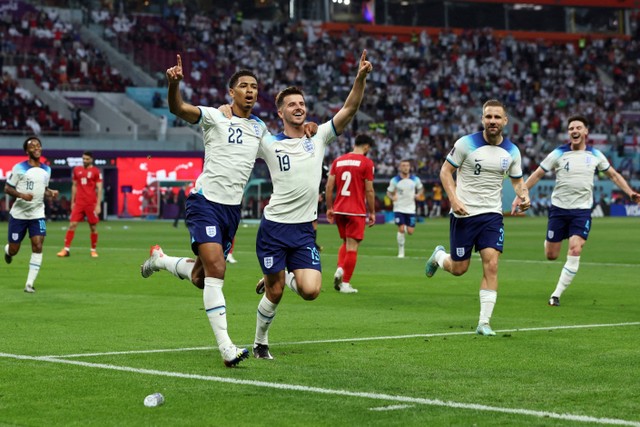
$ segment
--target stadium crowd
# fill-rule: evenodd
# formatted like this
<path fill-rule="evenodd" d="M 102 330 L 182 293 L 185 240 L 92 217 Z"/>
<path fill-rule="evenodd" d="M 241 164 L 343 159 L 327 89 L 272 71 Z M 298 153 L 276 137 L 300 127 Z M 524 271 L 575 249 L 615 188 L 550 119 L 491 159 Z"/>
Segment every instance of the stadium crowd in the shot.
<path fill-rule="evenodd" d="M 238 65 L 259 71 L 260 97 L 256 111 L 274 132 L 279 127 L 273 100 L 277 91 L 289 85 L 297 85 L 305 89 L 313 121 L 322 122 L 337 109 L 349 90 L 348 75 L 357 60 L 355 54 L 365 48 L 376 65 L 361 111 L 352 128 L 329 149 L 327 163 L 348 150 L 356 132 L 368 131 L 376 135 L 376 148 L 372 154 L 379 176 L 392 176 L 400 159 L 413 158 L 417 171 L 426 181 L 436 181 L 443 158 L 457 138 L 477 130 L 478 105 L 488 98 L 498 98 L 507 104 L 513 124 L 509 136 L 521 147 L 525 174 L 535 170 L 543 155 L 560 142 L 567 116 L 575 112 L 583 113 L 591 122 L 590 132 L 608 134 L 611 148 L 622 145 L 628 129 L 621 113 L 626 109 L 639 109 L 637 80 L 640 72 L 640 46 L 637 40 L 620 38 L 586 39 L 579 42 L 562 44 L 543 41 L 520 41 L 510 37 L 497 38 L 491 29 L 469 30 L 459 34 L 443 30 L 437 37 L 429 37 L 426 33 L 416 34 L 409 43 L 393 38 L 378 38 L 351 30 L 338 37 L 325 33 L 311 23 L 286 21 L 283 17 L 270 21 L 243 22 L 241 11 L 234 7 L 216 8 L 207 16 L 186 2 L 172 2 L 160 15 L 126 14 L 122 11 L 93 11 L 87 19 L 104 26 L 104 36 L 123 52 L 138 52 L 135 58 L 147 66 L 154 65 L 160 86 L 165 86 L 164 71 L 180 52 L 185 64 L 186 77 L 182 88 L 184 97 L 195 105 L 218 105 L 226 103 L 226 80 Z M 20 77 L 33 77 L 43 87 L 51 90 L 64 85 L 91 87 L 98 91 L 122 91 L 130 83 L 108 64 L 101 53 L 81 41 L 76 31 L 56 17 L 41 14 L 11 21 L 3 16 L 3 43 L 15 43 L 20 37 L 32 39 L 31 46 L 39 49 L 38 57 L 19 68 Z"/>

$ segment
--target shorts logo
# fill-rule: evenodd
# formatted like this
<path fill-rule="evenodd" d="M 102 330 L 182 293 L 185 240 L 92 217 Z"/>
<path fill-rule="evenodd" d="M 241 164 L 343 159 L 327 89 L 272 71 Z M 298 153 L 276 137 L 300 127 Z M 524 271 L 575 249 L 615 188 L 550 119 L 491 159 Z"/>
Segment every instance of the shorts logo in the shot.
<path fill-rule="evenodd" d="M 456 255 L 459 257 L 463 257 L 465 254 L 465 248 L 463 247 L 460 247 L 456 248 Z"/>
<path fill-rule="evenodd" d="M 547 234 L 548 238 L 548 239 L 552 239 L 554 236 L 554 232 L 553 230 L 549 230 Z"/>
<path fill-rule="evenodd" d="M 211 237 L 212 237 L 216 236 L 217 232 L 217 227 L 215 226 L 207 226 L 205 230 L 207 235 Z"/>
<path fill-rule="evenodd" d="M 509 165 L 509 158 L 507 157 L 501 157 L 500 160 L 500 164 L 503 171 L 505 171 L 508 169 Z"/>
<path fill-rule="evenodd" d="M 19 234 L 17 233 L 12 233 L 11 237 L 13 241 L 17 241 L 19 237 Z"/>
<path fill-rule="evenodd" d="M 271 268 L 273 265 L 273 257 L 271 256 L 267 257 L 264 257 L 263 260 L 263 264 L 265 268 Z"/>

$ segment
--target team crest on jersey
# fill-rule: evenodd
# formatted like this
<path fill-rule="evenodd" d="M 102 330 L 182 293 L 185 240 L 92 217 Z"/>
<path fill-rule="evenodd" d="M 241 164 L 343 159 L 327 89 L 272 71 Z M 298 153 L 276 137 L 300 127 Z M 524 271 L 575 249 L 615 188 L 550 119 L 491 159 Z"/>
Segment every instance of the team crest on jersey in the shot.
<path fill-rule="evenodd" d="M 267 257 L 264 257 L 263 260 L 263 264 L 265 268 L 271 268 L 273 265 L 273 257 L 271 256 Z"/>
<path fill-rule="evenodd" d="M 465 255 L 465 248 L 463 247 L 457 247 L 456 250 L 456 255 L 459 257 L 461 257 Z"/>
<path fill-rule="evenodd" d="M 207 235 L 211 237 L 212 237 L 216 236 L 217 232 L 217 227 L 215 226 L 207 226 L 205 229 Z"/>
<path fill-rule="evenodd" d="M 260 130 L 258 125 L 254 123 L 253 125 L 254 131 L 256 135 L 256 136 L 260 136 Z"/>
<path fill-rule="evenodd" d="M 302 141 L 302 145 L 305 152 L 311 153 L 313 152 L 315 147 L 313 142 L 310 138 L 306 138 Z"/>
<path fill-rule="evenodd" d="M 548 237 L 548 239 L 552 239 L 554 236 L 554 232 L 553 230 L 549 230 L 547 235 Z"/>
<path fill-rule="evenodd" d="M 586 156 L 585 158 L 585 162 L 587 166 L 590 166 L 592 164 L 592 160 L 593 160 L 591 156 Z"/>
<path fill-rule="evenodd" d="M 509 165 L 509 157 L 501 157 L 500 160 L 500 166 L 503 171 L 505 171 L 508 169 Z"/>
<path fill-rule="evenodd" d="M 87 174 L 87 178 L 89 178 L 90 179 L 92 175 L 92 172 L 88 172 Z"/>

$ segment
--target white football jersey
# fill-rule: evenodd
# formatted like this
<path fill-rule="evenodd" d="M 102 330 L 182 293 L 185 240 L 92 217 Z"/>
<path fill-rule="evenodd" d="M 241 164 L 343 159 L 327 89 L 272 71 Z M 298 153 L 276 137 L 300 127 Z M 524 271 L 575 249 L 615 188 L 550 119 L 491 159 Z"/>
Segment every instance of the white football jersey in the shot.
<path fill-rule="evenodd" d="M 557 177 L 551 201 L 554 206 L 566 209 L 591 209 L 593 205 L 593 197 L 594 177 L 596 172 L 602 172 L 610 169 L 610 164 L 602 152 L 590 146 L 583 150 L 572 151 L 569 143 L 555 149 L 541 162 L 540 167 L 546 172 L 553 171 Z"/>
<path fill-rule="evenodd" d="M 197 180 L 193 191 L 201 194 L 207 199 L 214 202 L 227 205 L 241 205 L 244 189 L 253 168 L 260 141 L 269 134 L 264 122 L 254 115 L 246 119 L 234 116 L 230 119 L 226 117 L 216 108 L 199 106 L 201 113 L 199 123 L 203 130 L 203 140 L 205 149 L 203 170 Z"/>
<path fill-rule="evenodd" d="M 465 206 L 470 216 L 488 213 L 502 213 L 502 191 L 504 180 L 508 176 L 513 179 L 522 178 L 521 157 L 518 147 L 505 137 L 500 145 L 490 145 L 484 139 L 482 132 L 478 132 L 463 137 L 457 140 L 452 150 L 447 157 L 447 161 L 457 169 L 456 190 L 457 196 Z"/>
<path fill-rule="evenodd" d="M 45 217 L 44 195 L 49 183 L 51 173 L 51 169 L 48 165 L 42 164 L 38 167 L 31 166 L 26 160 L 15 165 L 6 183 L 17 190 L 18 192 L 32 194 L 34 198 L 30 201 L 26 201 L 20 198 L 16 199 L 10 211 L 10 215 L 14 218 L 19 219 L 39 219 Z"/>
<path fill-rule="evenodd" d="M 393 204 L 393 211 L 396 212 L 410 214 L 416 214 L 416 209 L 415 196 L 424 187 L 418 177 L 413 175 L 403 179 L 399 174 L 391 179 L 387 191 L 390 193 L 396 192 L 397 199 Z"/>
<path fill-rule="evenodd" d="M 319 126 L 317 133 L 313 137 L 289 138 L 283 133 L 265 139 L 259 149 L 258 157 L 263 158 L 269 169 L 273 186 L 273 191 L 269 203 L 264 210 L 264 215 L 267 220 L 282 223 L 295 224 L 309 222 L 317 219 L 317 215 L 319 188 L 322 177 L 322 167 L 326 145 L 332 142 L 337 136 L 333 123 L 329 121 Z"/>

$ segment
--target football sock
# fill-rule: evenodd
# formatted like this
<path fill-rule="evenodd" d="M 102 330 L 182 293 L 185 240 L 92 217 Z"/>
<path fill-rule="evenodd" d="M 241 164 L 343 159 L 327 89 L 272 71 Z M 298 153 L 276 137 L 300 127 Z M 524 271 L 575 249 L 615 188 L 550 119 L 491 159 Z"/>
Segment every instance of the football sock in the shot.
<path fill-rule="evenodd" d="M 39 272 L 40 267 L 42 262 L 43 254 L 41 253 L 32 253 L 29 264 L 29 269 L 26 284 L 33 286 Z"/>
<path fill-rule="evenodd" d="M 6 244 L 4 247 L 4 253 L 7 255 L 9 255 L 9 244 Z"/>
<path fill-rule="evenodd" d="M 357 261 L 357 251 L 346 251 L 343 269 L 344 269 L 343 282 L 349 282 L 354 272 Z"/>
<path fill-rule="evenodd" d="M 577 272 L 579 267 L 580 256 L 568 256 L 565 264 L 560 275 L 556 288 L 553 293 L 552 296 L 559 298 L 571 283 Z"/>
<path fill-rule="evenodd" d="M 75 230 L 67 230 L 66 235 L 65 233 L 64 249 L 68 251 L 74 238 L 75 232 Z"/>
<path fill-rule="evenodd" d="M 163 269 L 169 272 L 180 279 L 186 279 L 191 280 L 191 274 L 193 269 L 195 265 L 195 261 L 193 259 L 182 257 L 174 257 L 165 255 L 158 258 L 156 262 L 156 267 Z"/>
<path fill-rule="evenodd" d="M 344 264 L 346 252 L 346 245 L 344 242 L 340 247 L 338 253 L 338 257 L 337 266 L 342 268 L 343 266 L 344 268 Z"/>
<path fill-rule="evenodd" d="M 93 251 L 95 251 L 97 246 L 98 237 L 98 233 L 90 233 L 91 249 Z"/>
<path fill-rule="evenodd" d="M 436 254 L 435 259 L 440 268 L 444 268 L 444 263 L 446 259 L 449 255 L 446 251 L 438 251 Z"/>
<path fill-rule="evenodd" d="M 257 313 L 256 333 L 254 342 L 260 344 L 268 344 L 268 329 L 276 314 L 277 304 L 272 303 L 265 294 L 260 301 L 258 306 Z"/>
<path fill-rule="evenodd" d="M 399 254 L 400 254 L 404 255 L 405 237 L 405 233 L 398 232 L 397 235 L 397 239 Z"/>
<path fill-rule="evenodd" d="M 294 273 L 289 272 L 285 272 L 285 285 L 294 292 L 298 295 L 300 295 L 298 290 L 297 288 L 297 284 Z"/>
<path fill-rule="evenodd" d="M 489 324 L 492 314 L 497 298 L 497 291 L 485 289 L 481 289 L 479 293 L 480 299 L 480 311 L 479 324 Z"/>
<path fill-rule="evenodd" d="M 231 345 L 232 343 L 227 331 L 226 304 L 222 289 L 224 282 L 223 280 L 210 277 L 206 277 L 204 280 L 203 303 L 211 326 L 216 338 L 219 349 L 221 350 Z"/>

